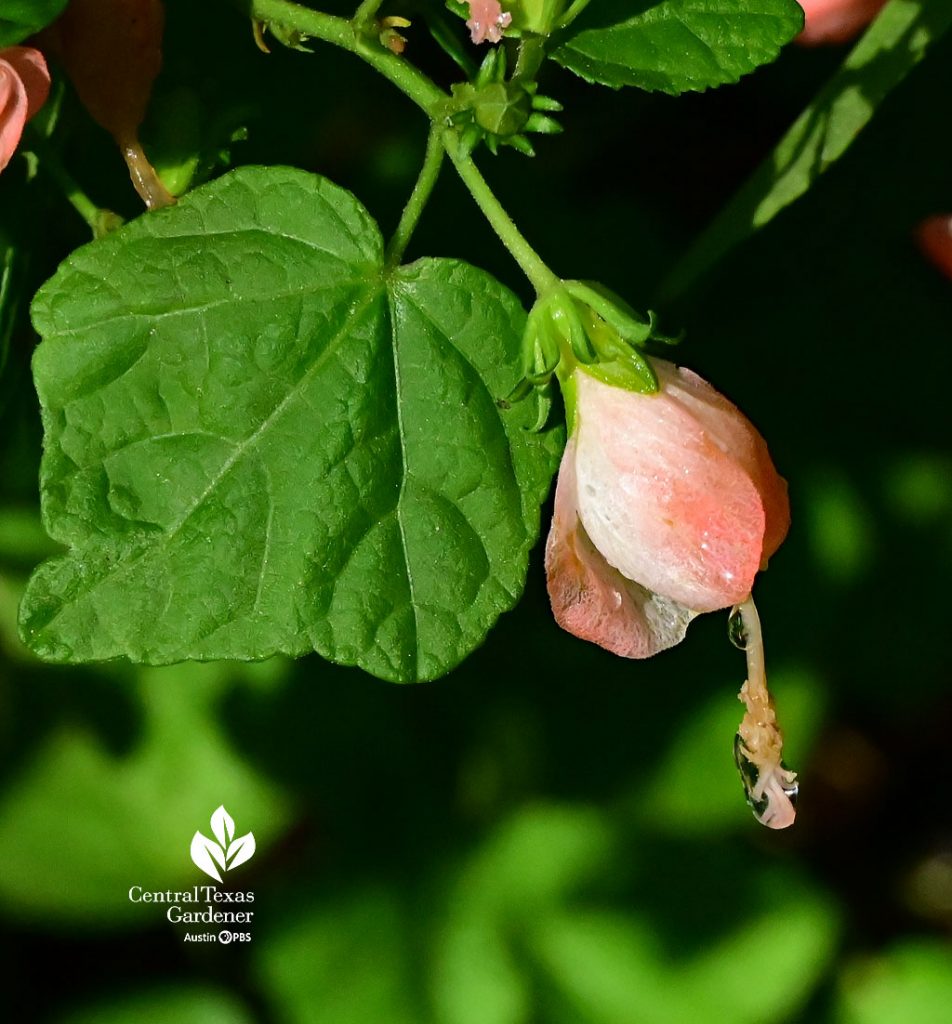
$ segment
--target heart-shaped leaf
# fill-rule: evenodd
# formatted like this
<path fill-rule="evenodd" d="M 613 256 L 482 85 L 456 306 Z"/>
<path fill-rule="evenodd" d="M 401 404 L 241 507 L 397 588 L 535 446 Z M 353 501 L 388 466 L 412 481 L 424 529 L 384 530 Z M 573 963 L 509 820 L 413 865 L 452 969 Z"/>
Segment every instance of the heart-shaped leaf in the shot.
<path fill-rule="evenodd" d="M 243 168 L 73 254 L 34 300 L 33 320 L 43 339 L 33 363 L 46 434 L 41 479 L 44 519 L 51 536 L 71 549 L 35 572 L 21 607 L 21 634 L 32 649 L 49 660 L 80 662 L 124 656 L 149 664 L 194 659 L 251 659 L 313 651 L 393 680 L 431 679 L 447 671 L 479 643 L 498 614 L 515 604 L 562 439 L 554 432 L 533 435 L 531 402 L 503 411 L 496 402 L 516 384 L 524 313 L 514 296 L 486 273 L 454 260 L 425 260 L 393 271 L 384 265 L 379 229 L 352 195 L 318 177 L 287 168 Z"/>

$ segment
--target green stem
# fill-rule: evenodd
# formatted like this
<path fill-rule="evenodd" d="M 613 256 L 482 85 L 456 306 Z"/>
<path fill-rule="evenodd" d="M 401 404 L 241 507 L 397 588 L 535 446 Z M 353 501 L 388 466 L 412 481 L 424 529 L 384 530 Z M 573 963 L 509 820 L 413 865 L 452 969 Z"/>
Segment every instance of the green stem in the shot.
<path fill-rule="evenodd" d="M 425 75 L 403 59 L 360 33 L 352 22 L 284 0 L 244 0 L 243 5 L 251 17 L 261 21 L 278 23 L 298 31 L 309 37 L 333 44 L 357 55 L 385 77 L 434 120 L 439 115 L 439 107 L 447 100 L 447 95 Z"/>
<path fill-rule="evenodd" d="M 574 21 L 585 9 L 592 0 L 575 0 L 557 21 L 555 27 L 557 29 L 564 29 Z"/>
<path fill-rule="evenodd" d="M 399 264 L 438 178 L 445 152 L 439 129 L 434 125 L 429 133 L 424 160 L 418 177 L 387 250 L 387 265 L 393 267 Z"/>
<path fill-rule="evenodd" d="M 251 17 L 264 22 L 273 22 L 354 53 L 378 71 L 422 109 L 430 119 L 435 133 L 442 129 L 440 142 L 452 161 L 460 177 L 498 236 L 540 295 L 560 286 L 560 282 L 520 232 L 468 155 L 460 149 L 458 132 L 444 126 L 448 95 L 418 69 L 361 33 L 352 22 L 284 0 L 241 0 L 243 7 Z M 391 253 L 397 250 L 406 231 L 407 240 L 429 194 L 430 148 L 420 181 L 414 191 L 391 246 Z"/>
<path fill-rule="evenodd" d="M 535 289 L 538 295 L 542 295 L 560 286 L 560 280 L 547 266 L 520 232 L 487 183 L 470 157 L 462 152 L 457 134 L 449 129 L 443 136 L 443 144 L 460 177 L 499 238 L 520 267 Z"/>
<path fill-rule="evenodd" d="M 534 80 L 546 56 L 546 42 L 544 36 L 526 33 L 520 41 L 513 77 Z"/>
<path fill-rule="evenodd" d="M 54 150 L 40 133 L 27 126 L 26 131 L 26 147 L 34 153 L 43 172 L 53 180 L 63 195 L 89 227 L 95 239 L 101 237 L 121 224 L 121 219 L 112 211 L 99 207 L 92 201 L 62 164 Z"/>

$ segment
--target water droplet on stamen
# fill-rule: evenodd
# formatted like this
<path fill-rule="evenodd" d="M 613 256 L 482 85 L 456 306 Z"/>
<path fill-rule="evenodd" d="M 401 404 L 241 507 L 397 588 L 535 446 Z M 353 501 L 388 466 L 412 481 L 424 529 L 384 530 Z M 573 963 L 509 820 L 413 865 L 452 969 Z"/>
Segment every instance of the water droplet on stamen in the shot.
<path fill-rule="evenodd" d="M 748 643 L 748 634 L 744 623 L 742 614 L 739 607 L 734 607 L 731 612 L 728 619 L 728 635 L 731 642 L 734 646 L 741 650 L 746 650 Z"/>

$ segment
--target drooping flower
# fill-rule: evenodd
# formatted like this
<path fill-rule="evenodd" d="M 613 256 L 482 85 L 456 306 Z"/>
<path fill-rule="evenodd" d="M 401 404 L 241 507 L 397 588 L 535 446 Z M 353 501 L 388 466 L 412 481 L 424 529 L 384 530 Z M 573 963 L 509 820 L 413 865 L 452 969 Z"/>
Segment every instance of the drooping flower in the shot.
<path fill-rule="evenodd" d="M 0 171 L 6 168 L 19 144 L 25 124 L 36 114 L 48 97 L 50 86 L 50 77 L 46 62 L 41 52 L 31 47 L 15 46 L 0 50 Z"/>
<path fill-rule="evenodd" d="M 916 238 L 922 251 L 937 268 L 948 277 L 952 279 L 952 214 L 943 214 L 929 217 L 921 222 L 916 229 Z"/>
<path fill-rule="evenodd" d="M 164 8 L 161 0 L 72 0 L 64 13 L 43 35 L 62 62 L 82 102 L 94 120 L 112 135 L 120 148 L 134 186 L 149 209 L 175 202 L 146 156 L 139 139 L 139 129 L 145 117 L 155 79 L 161 67 Z"/>
<path fill-rule="evenodd" d="M 797 40 L 800 44 L 811 45 L 840 44 L 848 41 L 860 33 L 875 17 L 887 0 L 797 0 L 805 13 L 805 26 Z"/>
<path fill-rule="evenodd" d="M 474 44 L 479 44 L 484 42 L 499 43 L 502 38 L 502 30 L 509 26 L 512 20 L 512 15 L 507 12 L 503 12 L 499 0 L 468 0 L 470 17 L 465 24 L 471 33 L 471 39 Z"/>
<path fill-rule="evenodd" d="M 679 643 L 694 615 L 742 603 L 750 592 L 754 578 L 785 537 L 790 522 L 785 481 L 776 472 L 762 437 L 737 408 L 696 374 L 660 359 L 651 359 L 660 390 L 648 395 L 605 384 L 580 366 L 574 370 L 575 424 L 560 467 L 553 522 L 546 549 L 547 586 L 556 620 L 570 632 L 629 658 L 644 658 Z"/>

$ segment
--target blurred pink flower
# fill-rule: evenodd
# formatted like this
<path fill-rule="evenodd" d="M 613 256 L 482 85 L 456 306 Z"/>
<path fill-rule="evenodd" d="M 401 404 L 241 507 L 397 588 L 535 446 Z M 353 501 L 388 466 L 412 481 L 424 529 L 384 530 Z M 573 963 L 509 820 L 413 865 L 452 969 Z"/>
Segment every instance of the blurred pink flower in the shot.
<path fill-rule="evenodd" d="M 861 32 L 875 17 L 887 0 L 797 0 L 805 12 L 805 27 L 797 39 L 800 44 L 809 45 L 840 44 L 848 41 Z"/>
<path fill-rule="evenodd" d="M 25 124 L 36 114 L 47 98 L 50 86 L 50 78 L 45 59 L 39 51 L 29 47 L 15 46 L 0 50 L 0 172 L 8 165 L 19 143 Z"/>
<path fill-rule="evenodd" d="M 786 484 L 774 468 L 763 439 L 741 412 L 695 373 L 662 360 L 651 359 L 661 387 L 656 394 L 639 394 L 604 384 L 581 369 L 575 371 L 576 427 L 563 456 L 558 480 L 553 521 L 546 548 L 548 590 L 556 621 L 568 631 L 627 658 L 644 658 L 679 643 L 694 615 L 742 603 L 750 592 L 754 578 L 785 537 L 790 522 Z"/>
<path fill-rule="evenodd" d="M 479 44 L 484 42 L 497 43 L 502 40 L 502 30 L 510 25 L 512 18 L 510 13 L 502 11 L 499 0 L 468 0 L 470 11 L 470 17 L 465 26 L 470 29 L 472 43 Z"/>
<path fill-rule="evenodd" d="M 930 217 L 922 221 L 916 229 L 916 237 L 921 250 L 938 269 L 952 280 L 952 215 L 944 214 Z"/>

